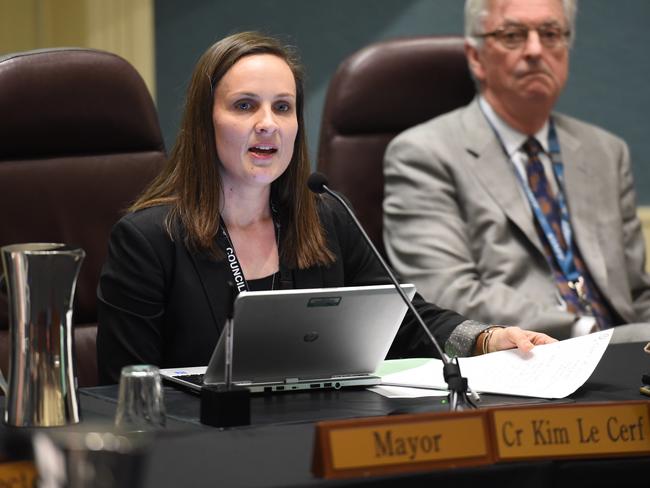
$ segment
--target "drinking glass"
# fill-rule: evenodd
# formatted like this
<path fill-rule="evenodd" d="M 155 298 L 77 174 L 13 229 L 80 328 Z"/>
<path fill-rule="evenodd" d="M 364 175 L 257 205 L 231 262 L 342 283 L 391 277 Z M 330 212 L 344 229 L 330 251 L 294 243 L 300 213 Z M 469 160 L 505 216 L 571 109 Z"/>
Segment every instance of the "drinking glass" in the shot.
<path fill-rule="evenodd" d="M 155 430 L 166 426 L 166 418 L 163 391 L 159 369 L 152 365 L 130 365 L 122 368 L 119 386 L 118 402 L 115 420 L 115 426 L 124 431 L 142 431 Z"/>

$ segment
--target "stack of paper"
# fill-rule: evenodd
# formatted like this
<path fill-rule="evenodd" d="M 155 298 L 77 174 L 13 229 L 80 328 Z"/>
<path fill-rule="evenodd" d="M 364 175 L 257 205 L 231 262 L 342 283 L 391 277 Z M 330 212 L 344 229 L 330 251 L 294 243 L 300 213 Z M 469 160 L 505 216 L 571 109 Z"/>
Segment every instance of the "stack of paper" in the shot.
<path fill-rule="evenodd" d="M 459 362 L 462 375 L 467 378 L 470 388 L 479 392 L 546 398 L 563 398 L 571 394 L 584 384 L 591 375 L 599 362 L 611 338 L 613 329 L 603 331 L 550 344 L 537 346 L 529 353 L 523 353 L 515 349 L 466 358 L 460 358 Z M 447 386 L 443 378 L 443 362 L 436 359 L 410 360 L 386 361 L 378 373 L 382 378 L 382 385 L 446 390 Z M 403 396 L 416 396 L 406 391 Z M 375 391 L 386 394 L 382 391 L 382 386 Z M 396 396 L 394 388 L 389 396 Z M 398 372 L 386 372 L 398 368 Z"/>

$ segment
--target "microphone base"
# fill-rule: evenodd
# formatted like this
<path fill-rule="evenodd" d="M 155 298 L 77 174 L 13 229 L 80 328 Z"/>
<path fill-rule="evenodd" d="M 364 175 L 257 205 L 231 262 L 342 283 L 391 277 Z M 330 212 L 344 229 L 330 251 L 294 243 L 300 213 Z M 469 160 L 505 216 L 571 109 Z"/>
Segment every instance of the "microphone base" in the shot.
<path fill-rule="evenodd" d="M 468 395 L 468 380 L 461 375 L 458 358 L 454 357 L 443 366 L 443 376 L 449 388 L 448 402 L 450 411 L 462 411 L 476 409 L 479 408 Z"/>
<path fill-rule="evenodd" d="M 448 396 L 449 411 L 465 411 L 477 409 L 478 407 L 468 395 L 466 391 L 460 392 L 450 392 Z"/>
<path fill-rule="evenodd" d="M 201 390 L 200 415 L 200 420 L 202 424 L 209 425 L 216 427 L 229 427 L 245 425 L 250 425 L 250 391 L 246 388 L 233 385 L 228 388 L 223 385 L 203 386 Z"/>

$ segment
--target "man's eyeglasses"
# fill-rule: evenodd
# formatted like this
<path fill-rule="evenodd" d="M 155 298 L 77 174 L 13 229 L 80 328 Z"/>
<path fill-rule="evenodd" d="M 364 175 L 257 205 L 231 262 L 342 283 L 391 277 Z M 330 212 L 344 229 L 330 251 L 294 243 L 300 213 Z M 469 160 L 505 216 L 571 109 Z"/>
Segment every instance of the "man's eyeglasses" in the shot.
<path fill-rule="evenodd" d="M 529 27 L 525 25 L 508 25 L 487 33 L 479 34 L 476 36 L 482 38 L 493 37 L 508 49 L 516 49 L 520 48 L 527 42 L 529 33 L 532 30 L 536 31 L 542 45 L 547 48 L 552 49 L 567 45 L 570 35 L 570 31 L 564 29 L 557 25 L 552 24 L 550 25 L 542 25 L 538 27 Z"/>

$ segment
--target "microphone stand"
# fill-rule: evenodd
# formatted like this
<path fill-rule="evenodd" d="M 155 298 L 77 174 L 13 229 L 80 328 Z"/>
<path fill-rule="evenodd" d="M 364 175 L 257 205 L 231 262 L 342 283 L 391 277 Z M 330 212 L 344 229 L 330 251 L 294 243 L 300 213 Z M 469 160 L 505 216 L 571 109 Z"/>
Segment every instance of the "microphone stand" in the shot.
<path fill-rule="evenodd" d="M 449 396 L 448 394 L 449 411 L 459 411 L 479 408 L 467 394 L 468 388 L 468 380 L 461 375 L 458 358 L 449 358 L 445 353 L 399 284 L 398 281 L 389 267 L 368 236 L 363 227 L 345 201 L 342 197 L 332 190 L 322 181 L 320 188 L 334 198 L 342 205 L 353 220 L 364 238 L 392 282 L 404 302 L 415 317 L 427 336 L 431 341 L 439 354 L 443 363 L 443 377 L 448 386 Z"/>
<path fill-rule="evenodd" d="M 232 369 L 233 365 L 234 303 L 236 296 L 234 283 L 228 280 L 228 295 L 225 327 L 223 331 L 225 342 L 224 384 L 210 385 L 202 385 L 201 389 L 200 412 L 200 422 L 204 424 L 219 427 L 227 427 L 243 425 L 250 425 L 250 392 L 247 388 L 233 383 Z"/>

